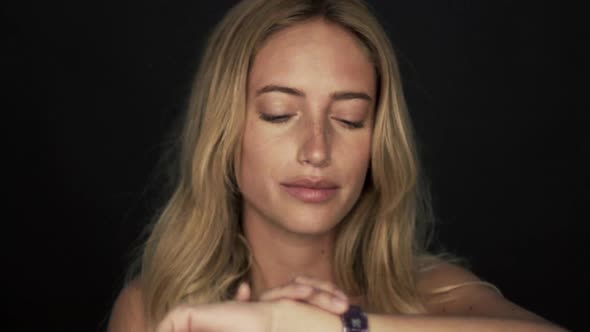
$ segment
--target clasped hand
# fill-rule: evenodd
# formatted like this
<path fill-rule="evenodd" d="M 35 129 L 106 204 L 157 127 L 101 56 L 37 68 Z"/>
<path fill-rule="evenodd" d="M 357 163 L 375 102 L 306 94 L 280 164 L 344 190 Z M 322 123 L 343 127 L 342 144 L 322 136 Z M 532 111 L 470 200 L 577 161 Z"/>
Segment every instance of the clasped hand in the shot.
<path fill-rule="evenodd" d="M 183 305 L 177 307 L 170 311 L 158 326 L 156 332 L 223 332 L 227 331 L 256 332 L 266 331 L 271 332 L 286 331 L 285 327 L 293 326 L 294 322 L 290 322 L 284 317 L 299 317 L 295 311 L 302 306 L 293 306 L 293 302 L 301 302 L 322 312 L 322 314 L 339 315 L 346 311 L 349 304 L 347 296 L 333 284 L 309 277 L 299 276 L 286 285 L 265 291 L 255 302 L 251 297 L 251 289 L 247 283 L 241 284 L 233 300 L 219 303 L 193 306 Z M 289 315 L 284 314 L 289 310 Z"/>

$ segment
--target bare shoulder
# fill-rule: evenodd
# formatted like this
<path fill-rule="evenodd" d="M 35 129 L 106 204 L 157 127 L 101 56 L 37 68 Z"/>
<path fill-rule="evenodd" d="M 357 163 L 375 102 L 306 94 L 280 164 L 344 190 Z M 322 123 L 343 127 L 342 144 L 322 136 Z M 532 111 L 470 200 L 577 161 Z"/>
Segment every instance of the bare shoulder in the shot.
<path fill-rule="evenodd" d="M 145 324 L 143 304 L 143 293 L 140 279 L 135 279 L 120 291 L 113 307 L 109 321 L 108 332 L 121 332 L 125 331 L 142 332 L 147 331 Z"/>
<path fill-rule="evenodd" d="M 442 261 L 432 267 L 421 272 L 418 281 L 418 290 L 425 300 L 427 309 L 431 314 L 450 315 L 471 315 L 508 318 L 538 320 L 544 321 L 544 319 L 506 299 L 495 286 L 482 280 L 472 272 L 458 265 Z"/>

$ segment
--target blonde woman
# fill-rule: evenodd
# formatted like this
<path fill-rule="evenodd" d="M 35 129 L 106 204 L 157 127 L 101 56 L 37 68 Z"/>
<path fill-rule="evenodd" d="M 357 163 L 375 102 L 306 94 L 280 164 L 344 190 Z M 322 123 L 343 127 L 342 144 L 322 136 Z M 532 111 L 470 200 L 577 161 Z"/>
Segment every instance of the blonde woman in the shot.
<path fill-rule="evenodd" d="M 181 137 L 178 185 L 154 224 L 143 251 L 140 273 L 121 291 L 112 313 L 108 331 L 343 331 L 509 331 L 555 331 L 561 329 L 507 300 L 493 287 L 465 269 L 427 252 L 424 233 L 430 221 L 426 191 L 421 191 L 419 165 L 394 54 L 385 32 L 362 0 L 244 0 L 232 8 L 211 34 L 197 74 Z"/>

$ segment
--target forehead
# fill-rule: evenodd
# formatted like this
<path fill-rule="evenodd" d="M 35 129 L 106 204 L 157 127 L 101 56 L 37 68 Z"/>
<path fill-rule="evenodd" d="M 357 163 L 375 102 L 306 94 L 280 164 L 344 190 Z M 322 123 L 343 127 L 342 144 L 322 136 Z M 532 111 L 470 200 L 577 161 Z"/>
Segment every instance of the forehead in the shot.
<path fill-rule="evenodd" d="M 267 84 L 285 84 L 305 90 L 324 91 L 331 91 L 339 89 L 361 89 L 372 95 L 374 93 L 375 75 L 372 63 L 352 33 L 336 24 L 317 19 L 296 25 L 285 29 L 271 36 L 263 45 L 255 57 L 249 76 L 250 91 Z"/>

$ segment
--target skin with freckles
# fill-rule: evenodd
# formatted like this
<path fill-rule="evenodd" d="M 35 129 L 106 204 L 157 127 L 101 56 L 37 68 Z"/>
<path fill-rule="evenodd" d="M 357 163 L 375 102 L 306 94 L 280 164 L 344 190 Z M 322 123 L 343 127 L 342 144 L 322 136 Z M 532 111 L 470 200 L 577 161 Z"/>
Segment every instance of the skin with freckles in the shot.
<path fill-rule="evenodd" d="M 370 160 L 371 142 L 375 102 L 376 77 L 373 66 L 351 33 L 341 27 L 318 19 L 291 26 L 271 36 L 256 55 L 249 74 L 246 119 L 242 143 L 241 158 L 237 172 L 238 184 L 243 197 L 242 222 L 256 261 L 252 273 L 254 293 L 284 284 L 297 275 L 308 275 L 329 281 L 333 280 L 330 263 L 334 236 L 334 228 L 352 208 L 362 191 Z M 301 178 L 322 179 L 335 183 L 338 187 L 333 196 L 322 202 L 305 202 L 289 194 L 282 184 Z"/>
<path fill-rule="evenodd" d="M 245 199 L 244 222 L 250 222 L 251 218 L 264 219 L 285 231 L 298 234 L 319 235 L 330 231 L 350 209 L 360 194 L 369 162 L 372 130 L 373 103 L 363 99 L 331 100 L 330 93 L 342 91 L 360 91 L 374 97 L 375 79 L 372 65 L 350 36 L 339 27 L 319 21 L 289 28 L 270 39 L 257 55 L 250 73 L 249 82 L 246 124 L 242 148 L 240 187 Z M 334 199 L 325 204 L 306 204 L 292 198 L 281 188 L 280 183 L 299 177 L 315 177 L 328 178 L 341 187 Z M 258 90 L 269 85 L 291 87 L 304 93 L 305 97 L 278 91 L 257 94 Z M 287 115 L 293 116 L 275 123 L 264 120 L 269 117 Z M 353 122 L 364 122 L 362 128 L 352 128 L 341 120 Z"/>

